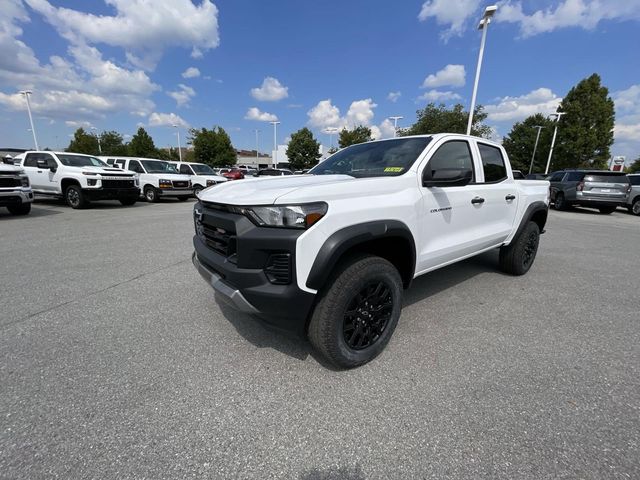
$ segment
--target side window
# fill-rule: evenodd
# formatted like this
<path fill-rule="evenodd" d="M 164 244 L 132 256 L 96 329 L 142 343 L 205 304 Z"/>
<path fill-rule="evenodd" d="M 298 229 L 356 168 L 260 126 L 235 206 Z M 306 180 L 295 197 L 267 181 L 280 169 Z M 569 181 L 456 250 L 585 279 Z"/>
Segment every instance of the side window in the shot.
<path fill-rule="evenodd" d="M 39 157 L 39 154 L 35 153 L 28 153 L 23 163 L 24 168 L 25 167 L 37 167 L 37 161 Z"/>
<path fill-rule="evenodd" d="M 113 166 L 115 161 L 114 159 L 110 158 L 111 159 L 107 159 L 107 164 Z"/>
<path fill-rule="evenodd" d="M 133 171 L 137 173 L 145 173 L 140 163 L 136 160 L 131 160 L 129 163 L 129 170 Z"/>
<path fill-rule="evenodd" d="M 582 180 L 584 176 L 584 173 L 578 172 L 572 172 L 568 174 L 566 181 L 571 182 L 578 182 Z"/>
<path fill-rule="evenodd" d="M 562 179 L 564 175 L 564 172 L 558 172 L 551 176 L 552 177 L 548 180 L 551 182 L 560 182 Z"/>
<path fill-rule="evenodd" d="M 179 172 L 180 174 L 193 175 L 193 173 L 188 165 L 182 164 L 179 169 Z"/>
<path fill-rule="evenodd" d="M 125 167 L 125 160 L 121 160 L 119 159 L 114 161 L 115 164 L 120 166 L 121 169 L 124 169 Z"/>
<path fill-rule="evenodd" d="M 432 175 L 435 170 L 450 169 L 463 169 L 472 171 L 472 178 L 471 182 L 475 181 L 472 156 L 468 142 L 461 140 L 447 142 L 440 146 L 436 152 L 432 155 L 426 168 L 430 168 Z"/>
<path fill-rule="evenodd" d="M 482 143 L 478 143 L 481 158 L 485 177 L 485 183 L 490 183 L 499 182 L 507 178 L 507 172 L 503 156 L 501 151 L 499 148 Z"/>
<path fill-rule="evenodd" d="M 49 168 L 53 167 L 57 169 L 58 165 L 56 161 L 53 157 L 52 155 L 46 153 L 42 153 L 40 158 L 46 161 Z"/>

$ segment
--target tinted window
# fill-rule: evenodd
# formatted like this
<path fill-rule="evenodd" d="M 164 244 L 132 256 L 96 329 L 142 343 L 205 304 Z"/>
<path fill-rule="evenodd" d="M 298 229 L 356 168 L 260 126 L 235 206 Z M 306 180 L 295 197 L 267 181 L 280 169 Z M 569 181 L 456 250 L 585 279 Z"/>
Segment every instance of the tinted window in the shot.
<path fill-rule="evenodd" d="M 557 182 L 561 181 L 565 174 L 564 172 L 559 172 L 554 174 L 550 177 L 549 181 L 553 182 Z"/>
<path fill-rule="evenodd" d="M 129 163 L 129 167 L 128 169 L 137 173 L 145 173 L 142 167 L 138 161 L 136 160 L 131 160 Z"/>
<path fill-rule="evenodd" d="M 181 165 L 179 169 L 179 173 L 188 175 L 192 175 L 193 174 L 191 170 L 188 165 L 183 165 L 185 164 Z"/>
<path fill-rule="evenodd" d="M 432 173 L 437 170 L 450 169 L 460 169 L 472 171 L 472 182 L 476 180 L 473 174 L 473 162 L 469 144 L 465 141 L 451 141 L 444 144 L 438 148 L 429 161 L 428 167 Z"/>
<path fill-rule="evenodd" d="M 367 142 L 350 146 L 339 151 L 312 169 L 309 173 L 317 175 L 343 174 L 358 178 L 363 177 L 395 176 L 402 175 L 412 166 L 430 141 L 431 137 L 415 137 L 411 138 L 397 139 L 375 142 Z"/>
<path fill-rule="evenodd" d="M 37 159 L 39 158 L 39 154 L 35 153 L 30 153 L 28 154 L 27 154 L 25 159 L 23 163 L 23 166 L 28 167 L 37 167 Z"/>
<path fill-rule="evenodd" d="M 633 185 L 640 185 L 640 176 L 629 176 L 630 183 Z"/>
<path fill-rule="evenodd" d="M 608 183 L 629 183 L 628 177 L 626 175 L 616 174 L 609 174 L 604 173 L 600 174 L 586 174 L 584 178 L 585 182 Z"/>
<path fill-rule="evenodd" d="M 577 181 L 577 182 L 581 181 L 584 176 L 584 173 L 580 172 L 570 172 L 567 177 L 566 181 L 571 182 Z"/>
<path fill-rule="evenodd" d="M 76 167 L 93 166 L 99 167 L 103 167 L 108 166 L 104 162 L 95 157 L 78 155 L 68 154 L 58 154 L 58 157 L 62 164 L 66 166 Z"/>
<path fill-rule="evenodd" d="M 498 182 L 507 178 L 507 172 L 504 160 L 500 148 L 495 147 L 480 143 L 477 144 L 480 152 L 486 183 Z"/>
<path fill-rule="evenodd" d="M 177 168 L 173 165 L 169 163 L 164 161 L 154 160 L 141 160 L 142 164 L 147 172 L 148 173 L 162 173 L 177 174 L 178 172 Z"/>
<path fill-rule="evenodd" d="M 120 166 L 120 168 L 124 169 L 125 164 L 125 160 L 115 160 L 115 162 L 114 163 Z"/>

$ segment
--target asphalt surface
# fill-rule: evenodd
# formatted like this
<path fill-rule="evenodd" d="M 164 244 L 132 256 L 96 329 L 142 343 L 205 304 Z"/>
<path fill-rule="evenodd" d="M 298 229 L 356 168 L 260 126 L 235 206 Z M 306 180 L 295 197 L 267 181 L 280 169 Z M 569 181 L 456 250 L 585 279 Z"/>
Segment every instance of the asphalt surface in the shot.
<path fill-rule="evenodd" d="M 12 218 L 0 210 L 0 478 L 19 479 L 60 478 L 257 478 L 335 479 L 442 478 L 640 478 L 640 219 L 620 211 L 608 216 L 588 211 L 552 212 L 533 270 L 523 277 L 510 277 L 497 272 L 495 252 L 422 276 L 407 293 L 401 321 L 387 349 L 376 361 L 354 371 L 337 372 L 317 361 L 308 344 L 266 330 L 250 318 L 219 306 L 190 263 L 193 203 L 164 202 L 123 208 L 108 202 L 89 210 L 75 211 L 54 202 L 36 203 L 30 217 Z"/>

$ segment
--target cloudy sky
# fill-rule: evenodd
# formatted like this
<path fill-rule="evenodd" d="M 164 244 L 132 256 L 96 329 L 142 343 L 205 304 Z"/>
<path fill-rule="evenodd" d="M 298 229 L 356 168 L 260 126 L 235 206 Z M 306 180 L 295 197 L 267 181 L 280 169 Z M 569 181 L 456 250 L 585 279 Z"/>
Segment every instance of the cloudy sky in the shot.
<path fill-rule="evenodd" d="M 260 130 L 261 150 L 268 150 L 274 140 L 270 120 L 280 120 L 279 143 L 306 124 L 328 144 L 326 128 L 370 124 L 376 136 L 387 137 L 394 133 L 389 116 L 402 115 L 401 126 L 414 122 L 416 110 L 431 101 L 469 105 L 480 39 L 477 23 L 487 2 L 476 0 L 381 1 L 371 0 L 304 2 L 297 0 L 0 0 L 0 147 L 32 147 L 25 101 L 16 91 L 33 89 L 32 104 L 40 146 L 64 147 L 78 125 L 130 135 L 142 124 L 153 136 L 158 147 L 176 144 L 174 123 L 184 128 L 223 125 L 238 148 L 255 148 L 255 128 Z M 499 138 L 516 122 L 535 112 L 552 113 L 565 93 L 579 80 L 597 71 L 616 102 L 616 142 L 611 153 L 635 158 L 640 155 L 640 0 L 512 0 L 498 2 L 499 10 L 490 27 L 477 102 L 484 104 Z"/>

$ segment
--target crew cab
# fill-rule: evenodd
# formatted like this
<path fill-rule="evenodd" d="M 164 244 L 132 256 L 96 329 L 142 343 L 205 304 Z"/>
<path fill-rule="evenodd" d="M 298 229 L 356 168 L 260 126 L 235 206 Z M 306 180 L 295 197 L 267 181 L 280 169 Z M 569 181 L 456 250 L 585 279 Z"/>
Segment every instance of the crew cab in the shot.
<path fill-rule="evenodd" d="M 19 161 L 30 181 L 34 194 L 52 196 L 64 199 L 68 205 L 75 209 L 87 207 L 91 201 L 104 200 L 119 200 L 121 204 L 127 206 L 135 204 L 139 196 L 139 191 L 138 179 L 134 173 L 120 170 L 109 166 L 98 158 L 88 155 L 65 152 L 41 151 L 29 151 L 15 157 L 14 162 Z"/>
<path fill-rule="evenodd" d="M 547 219 L 549 187 L 548 181 L 514 180 L 505 148 L 486 139 L 454 134 L 436 134 L 389 139 L 359 144 L 340 150 L 304 175 L 260 178 L 249 182 L 231 182 L 203 192 L 194 208 L 193 264 L 215 291 L 216 297 L 242 311 L 256 315 L 267 324 L 306 336 L 321 355 L 338 367 L 351 369 L 376 357 L 388 343 L 400 316 L 403 291 L 420 275 L 492 249 L 499 249 L 499 264 L 504 271 L 514 275 L 524 275 L 533 264 Z"/>
<path fill-rule="evenodd" d="M 228 181 L 227 177 L 216 175 L 210 166 L 202 163 L 188 162 L 174 162 L 170 161 L 170 163 L 175 166 L 179 173 L 189 176 L 192 184 L 193 190 L 196 196 L 204 189 Z"/>
<path fill-rule="evenodd" d="M 142 194 L 148 202 L 157 202 L 162 197 L 172 197 L 184 202 L 193 195 L 193 190 L 190 178 L 187 175 L 179 174 L 175 166 L 166 161 L 154 159 L 131 157 L 109 157 L 106 161 L 113 161 L 113 166 L 132 171 L 138 174 Z"/>
<path fill-rule="evenodd" d="M 30 213 L 33 199 L 33 194 L 28 177 L 21 166 L 10 164 L 0 163 L 0 207 L 6 207 L 12 215 L 26 215 Z"/>

